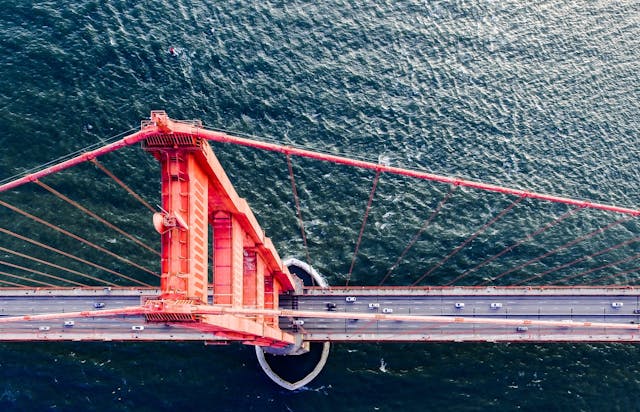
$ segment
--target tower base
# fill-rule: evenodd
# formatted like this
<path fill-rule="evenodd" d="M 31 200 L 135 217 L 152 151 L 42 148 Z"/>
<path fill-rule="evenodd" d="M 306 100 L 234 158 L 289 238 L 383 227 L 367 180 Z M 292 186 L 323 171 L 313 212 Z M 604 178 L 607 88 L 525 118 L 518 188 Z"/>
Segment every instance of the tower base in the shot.
<path fill-rule="evenodd" d="M 285 353 L 281 350 L 275 351 L 269 348 L 255 346 L 256 354 L 259 364 L 267 376 L 274 382 L 285 389 L 292 390 L 299 389 L 310 382 L 319 375 L 327 361 L 330 349 L 330 342 L 304 342 L 300 339 L 299 344 L 289 348 Z M 328 287 L 328 282 L 309 265 L 297 259 L 291 258 L 284 261 L 290 272 L 301 278 L 305 285 L 317 285 L 323 287 Z"/>

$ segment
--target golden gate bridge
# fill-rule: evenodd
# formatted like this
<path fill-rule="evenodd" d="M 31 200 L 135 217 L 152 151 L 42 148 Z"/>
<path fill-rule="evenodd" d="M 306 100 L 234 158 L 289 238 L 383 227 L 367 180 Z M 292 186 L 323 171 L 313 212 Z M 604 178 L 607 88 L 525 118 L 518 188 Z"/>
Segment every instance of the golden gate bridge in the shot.
<path fill-rule="evenodd" d="M 633 236 L 540 272 L 527 274 L 525 268 L 625 224 L 640 214 L 638 209 L 544 194 L 405 168 L 238 136 L 205 128 L 200 121 L 171 120 L 164 111 L 153 111 L 138 130 L 107 144 L 76 153 L 67 158 L 8 179 L 0 184 L 0 205 L 8 212 L 0 228 L 3 238 L 0 285 L 0 341 L 63 340 L 200 340 L 214 345 L 236 341 L 255 346 L 261 366 L 274 381 L 290 389 L 304 385 L 317 376 L 327 358 L 330 341 L 482 341 L 587 342 L 602 341 L 639 342 L 640 294 L 635 286 L 601 284 L 637 272 L 639 268 L 615 269 L 637 260 L 639 254 L 626 254 L 623 259 L 612 260 L 611 252 L 624 251 L 640 240 Z M 300 157 L 375 172 L 344 285 L 329 285 L 312 267 L 292 159 Z M 273 242 L 265 234 L 248 203 L 239 196 L 208 141 L 281 153 L 285 158 L 306 260 L 282 260 Z M 349 284 L 381 177 L 395 175 L 448 185 L 449 189 L 432 210 L 386 273 L 375 274 L 367 286 Z M 464 240 L 404 287 L 385 285 L 411 249 L 439 215 L 459 187 L 507 196 L 510 202 L 484 222 Z M 47 177 L 88 161 L 146 209 L 160 238 L 160 247 L 149 244 L 42 180 Z M 435 272 L 525 201 L 565 204 L 568 209 L 447 281 L 433 286 Z M 18 191 L 25 185 L 35 185 L 142 249 L 160 262 L 157 271 L 76 232 L 78 223 L 57 215 L 66 225 L 46 219 L 7 199 L 6 194 Z M 457 286 L 459 282 L 562 223 L 582 210 L 597 210 L 613 216 L 610 222 L 470 286 Z M 160 205 L 154 207 L 98 160 L 100 156 L 139 143 L 160 165 Z M 291 382 L 270 369 L 270 355 L 305 356 L 314 341 L 323 344 L 321 360 L 301 378 Z M 54 242 L 24 232 L 25 225 L 11 225 L 20 218 L 43 226 Z M 107 265 L 82 256 L 80 248 L 105 254 L 113 263 Z M 560 286 L 595 273 L 606 273 L 582 286 Z M 589 262 L 597 265 L 558 278 L 562 270 Z M 508 286 L 495 285 L 525 272 Z"/>

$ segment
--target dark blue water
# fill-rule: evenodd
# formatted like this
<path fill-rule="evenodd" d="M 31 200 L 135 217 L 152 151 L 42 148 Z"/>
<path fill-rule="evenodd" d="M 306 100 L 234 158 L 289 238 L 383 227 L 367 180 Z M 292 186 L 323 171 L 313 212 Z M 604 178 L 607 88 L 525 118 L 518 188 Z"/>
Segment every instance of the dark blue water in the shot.
<path fill-rule="evenodd" d="M 164 109 L 174 118 L 198 118 L 210 126 L 316 149 L 482 181 L 632 207 L 640 207 L 639 177 L 640 132 L 639 110 L 640 4 L 620 1 L 490 1 L 442 2 L 420 1 L 364 2 L 334 0 L 321 2 L 79 1 L 37 2 L 0 0 L 0 180 L 134 128 L 154 109 Z M 407 344 L 336 345 L 324 373 L 305 390 L 290 394 L 275 387 L 261 374 L 250 347 L 205 347 L 200 344 L 28 343 L 0 346 L 0 407 L 4 410 L 294 410 L 640 410 L 640 356 L 632 345 L 571 345 Z M 293 159 L 313 264 L 336 285 L 345 282 L 373 177 L 373 173 Z M 377 284 L 449 188 L 442 185 L 382 175 L 351 281 L 355 284 Z M 216 153 L 282 255 L 304 257 L 285 161 L 281 156 L 215 144 Z M 387 283 L 410 284 L 514 199 L 459 189 Z M 147 212 L 92 166 L 82 166 L 45 181 L 148 242 L 158 242 Z M 527 200 L 422 282 L 441 285 L 566 211 L 566 207 Z M 27 186 L 1 197 L 155 269 L 156 261 L 36 188 Z M 464 279 L 461 284 L 474 285 L 620 217 L 583 210 L 562 224 Z M 133 147 L 100 160 L 155 205 L 159 182 L 155 160 Z M 506 285 L 636 235 L 638 224 L 630 222 L 500 279 Z M 2 225 L 109 265 L 112 261 L 2 209 Z M 637 253 L 636 243 L 548 276 L 550 281 Z M 628 270 L 615 283 L 637 283 L 636 262 L 627 262 L 574 281 L 580 283 Z M 47 254 L 3 234 L 2 246 L 46 257 Z M 143 274 L 116 264 L 117 268 L 144 279 Z"/>

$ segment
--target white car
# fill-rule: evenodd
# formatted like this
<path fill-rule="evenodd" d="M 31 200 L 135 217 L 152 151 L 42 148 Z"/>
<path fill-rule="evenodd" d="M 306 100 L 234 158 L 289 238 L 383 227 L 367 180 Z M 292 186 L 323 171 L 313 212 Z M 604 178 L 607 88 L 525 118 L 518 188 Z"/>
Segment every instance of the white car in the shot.
<path fill-rule="evenodd" d="M 68 321 L 64 321 L 64 326 L 67 327 L 73 327 L 75 323 L 73 320 L 66 320 Z"/>
<path fill-rule="evenodd" d="M 134 331 L 142 331 L 144 330 L 144 326 L 140 325 L 135 325 L 130 328 Z"/>
<path fill-rule="evenodd" d="M 498 309 L 502 308 L 502 303 L 498 302 L 494 302 L 490 304 L 490 308 L 493 309 Z"/>
<path fill-rule="evenodd" d="M 573 322 L 572 320 L 561 320 L 561 324 L 562 323 L 564 324 L 559 327 L 562 329 L 567 329 L 572 326 Z"/>
<path fill-rule="evenodd" d="M 356 302 L 357 298 L 354 296 L 349 296 L 345 298 L 345 301 L 351 303 Z"/>
<path fill-rule="evenodd" d="M 465 303 L 460 302 L 456 302 L 454 306 L 455 306 L 456 309 L 463 309 L 465 307 Z"/>
<path fill-rule="evenodd" d="M 293 320 L 292 323 L 294 326 L 303 326 L 304 324 L 304 320 L 300 320 L 298 319 L 299 320 Z"/>
<path fill-rule="evenodd" d="M 526 332 L 528 331 L 528 327 L 526 326 L 518 326 L 516 329 L 517 332 Z"/>
<path fill-rule="evenodd" d="M 39 329 L 39 331 L 49 331 L 50 329 L 50 327 L 48 326 L 40 326 Z"/>
<path fill-rule="evenodd" d="M 393 309 L 391 308 L 383 308 L 382 311 L 382 313 L 384 313 L 388 314 L 393 313 Z"/>
<path fill-rule="evenodd" d="M 611 305 L 612 308 L 619 308 L 623 307 L 623 302 L 612 302 Z"/>
<path fill-rule="evenodd" d="M 370 308 L 368 309 L 376 309 L 380 307 L 380 303 L 369 303 L 368 307 Z"/>

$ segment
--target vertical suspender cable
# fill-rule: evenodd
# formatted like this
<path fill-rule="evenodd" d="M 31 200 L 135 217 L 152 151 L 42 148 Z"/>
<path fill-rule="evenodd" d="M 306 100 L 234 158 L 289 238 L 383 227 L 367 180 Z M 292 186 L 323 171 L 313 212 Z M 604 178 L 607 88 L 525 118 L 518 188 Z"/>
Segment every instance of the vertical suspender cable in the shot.
<path fill-rule="evenodd" d="M 497 215 L 491 220 L 484 225 L 474 233 L 466 240 L 443 259 L 426 272 L 417 280 L 411 286 L 415 286 L 422 280 L 427 277 L 434 271 L 456 254 L 469 243 L 473 240 L 490 226 L 501 218 L 526 197 L 521 196 L 506 207 Z"/>
<path fill-rule="evenodd" d="M 1 205 L 10 209 L 48 227 L 75 239 L 93 248 L 109 255 L 128 264 L 157 277 L 161 277 L 158 274 L 128 259 L 118 255 L 81 237 L 39 218 L 24 211 L 3 201 L 0 201 L 0 205 Z M 123 275 L 121 275 L 125 278 L 134 282 L 148 286 L 148 285 L 144 283 Z"/>
<path fill-rule="evenodd" d="M 42 243 L 35 240 L 0 227 L 0 232 L 14 237 L 20 239 L 24 241 L 48 250 L 85 264 L 86 264 L 95 268 L 117 276 L 125 279 L 130 280 L 128 277 L 118 272 L 95 263 L 78 257 L 74 255 L 48 245 Z M 147 286 L 152 286 L 145 283 L 139 282 L 141 284 Z"/>
<path fill-rule="evenodd" d="M 153 213 L 157 212 L 153 207 L 134 191 L 125 184 L 122 180 L 117 177 L 108 169 L 95 158 L 90 160 L 91 162 L 108 176 L 112 178 L 112 179 L 132 196 Z"/>
<path fill-rule="evenodd" d="M 40 281 L 16 275 L 2 271 L 0 271 L 0 275 L 6 276 L 12 278 L 35 283 L 39 285 L 42 285 L 48 287 L 55 287 L 55 285 Z M 14 282 L 10 282 L 2 281 L 8 283 L 12 283 Z"/>
<path fill-rule="evenodd" d="M 35 183 L 62 200 L 70 204 L 89 216 L 97 220 L 106 226 L 119 233 L 145 249 L 160 257 L 160 253 L 154 249 L 118 227 L 99 216 L 95 213 L 87 209 L 81 205 L 44 183 L 36 179 Z"/>
<path fill-rule="evenodd" d="M 371 207 L 372 203 L 379 179 L 381 172 L 382 171 L 378 169 L 374 178 L 371 192 L 370 193 L 363 220 L 362 224 L 357 241 L 349 271 L 347 277 L 345 286 L 348 286 L 350 279 L 355 263 L 361 241 Z"/>
<path fill-rule="evenodd" d="M 382 286 L 386 280 L 391 274 L 394 269 L 398 266 L 406 254 L 413 246 L 418 240 L 424 231 L 425 231 L 432 221 L 452 195 L 457 186 L 452 185 L 448 192 L 440 202 L 439 202 L 437 207 L 425 221 L 422 226 L 417 232 L 402 252 L 394 264 L 390 267 L 385 275 L 381 281 L 380 280 L 379 286 Z"/>
<path fill-rule="evenodd" d="M 592 284 L 602 280 L 604 280 L 616 277 L 629 273 L 638 272 L 640 271 L 640 267 L 637 267 L 627 270 L 611 275 L 599 278 L 588 283 L 588 284 Z"/>
<path fill-rule="evenodd" d="M 29 288 L 28 286 L 21 284 L 4 280 L 0 280 L 0 283 L 16 287 L 21 288 Z M 5 272 L 0 272 L 1 274 L 5 274 Z"/>
<path fill-rule="evenodd" d="M 32 269 L 22 266 L 5 261 L 0 260 L 0 264 L 7 266 L 36 274 L 53 279 L 64 282 L 74 285 L 83 287 L 87 285 L 67 279 L 66 279 L 53 275 L 40 271 Z"/>
<path fill-rule="evenodd" d="M 640 258 L 640 253 L 612 262 L 602 265 L 598 267 L 587 270 L 573 276 L 572 278 L 583 276 L 596 271 L 609 267 L 619 264 L 628 262 Z M 609 278 L 614 276 L 603 276 L 587 283 L 588 284 L 595 283 L 601 280 Z"/>
<path fill-rule="evenodd" d="M 526 237 L 507 247 L 497 254 L 485 260 L 474 267 L 468 270 L 447 284 L 446 286 L 450 285 L 469 275 L 471 273 L 491 262 L 508 252 L 509 252 L 523 243 L 531 239 L 556 225 L 576 212 L 584 209 L 580 208 L 572 208 L 556 219 L 543 227 L 526 236 Z"/>
<path fill-rule="evenodd" d="M 9 249 L 0 246 L 0 251 L 7 252 L 26 259 L 30 260 L 68 272 L 76 275 L 82 277 L 89 279 L 111 286 L 117 286 L 116 284 L 97 278 L 93 276 L 82 273 L 72 269 L 55 264 L 51 262 L 47 261 L 31 256 Z"/>
<path fill-rule="evenodd" d="M 625 217 L 584 235 L 562 245 L 555 249 L 515 267 L 504 272 L 490 281 L 494 281 L 506 275 L 540 260 L 556 253 L 561 250 L 565 249 L 594 236 L 607 230 L 615 226 L 625 222 L 633 218 L 634 217 Z M 540 276 L 535 275 L 528 278 L 514 283 L 513 286 L 519 285 Z M 484 286 L 488 281 L 483 283 Z"/>
<path fill-rule="evenodd" d="M 622 242 L 610 247 L 603 249 L 592 254 L 581 257 L 572 261 L 558 266 L 548 270 L 540 274 L 540 277 L 545 275 L 574 265 L 585 260 L 595 257 L 600 255 L 617 249 L 628 244 L 640 241 L 640 237 L 636 237 L 623 242 Z M 550 283 L 550 285 L 554 285 L 573 278 L 579 275 L 571 275 Z"/>
<path fill-rule="evenodd" d="M 290 180 L 292 187 L 292 191 L 294 196 L 294 200 L 299 224 L 307 261 L 307 264 L 311 265 L 311 261 L 304 226 L 300 204 L 296 186 L 295 179 L 292 162 L 289 154 L 286 154 L 286 158 L 287 162 Z M 312 282 L 315 283 L 312 276 L 311 275 Z"/>

